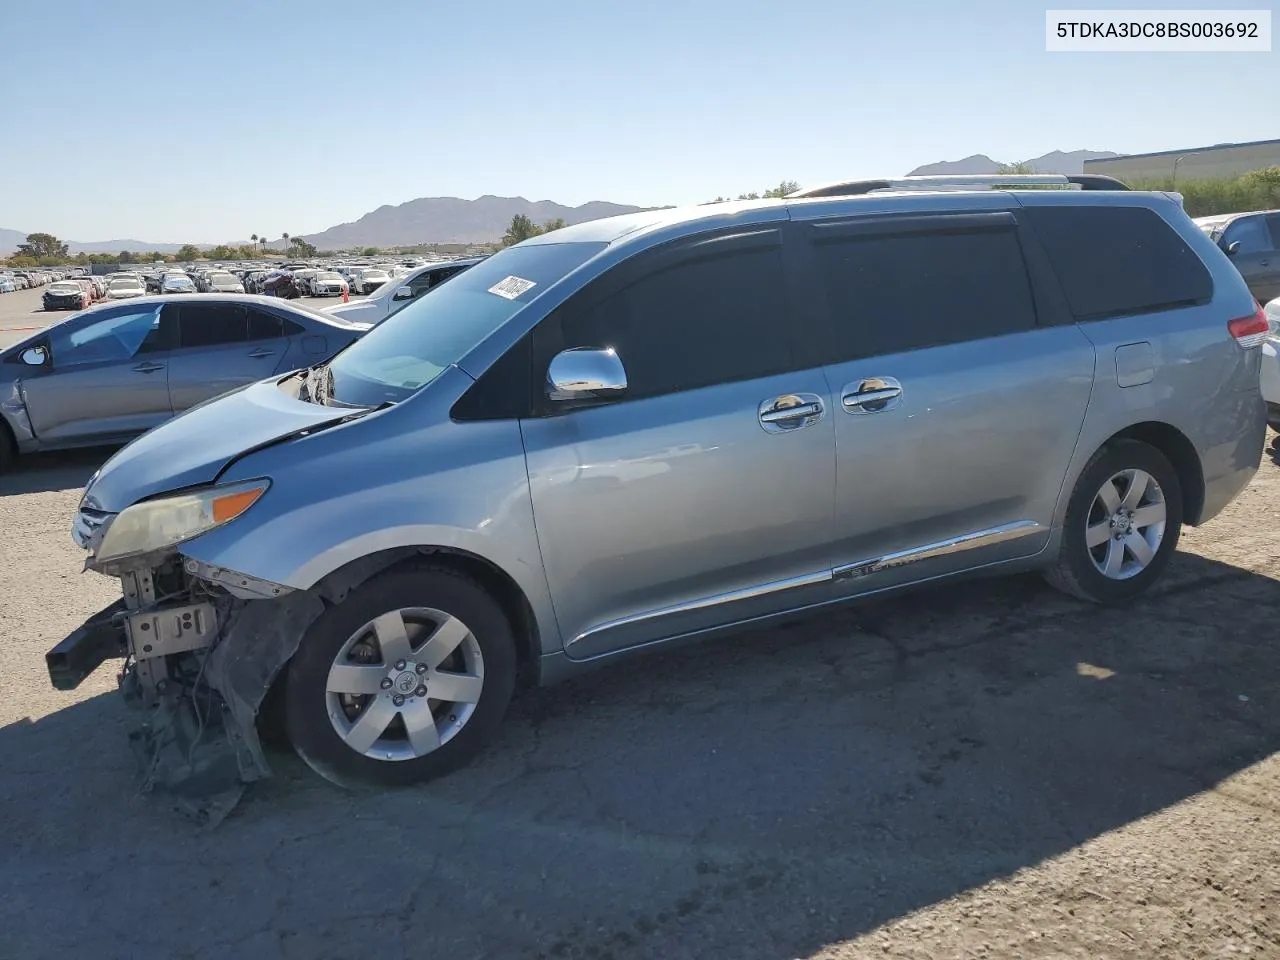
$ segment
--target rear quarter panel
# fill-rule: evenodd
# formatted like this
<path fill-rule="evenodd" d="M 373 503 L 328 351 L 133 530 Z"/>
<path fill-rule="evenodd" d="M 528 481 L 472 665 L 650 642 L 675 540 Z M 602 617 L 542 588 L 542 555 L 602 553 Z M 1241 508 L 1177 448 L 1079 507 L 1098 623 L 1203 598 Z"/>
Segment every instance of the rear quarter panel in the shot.
<path fill-rule="evenodd" d="M 1115 434 L 1137 424 L 1153 422 L 1171 425 L 1189 439 L 1199 456 L 1205 485 L 1203 510 L 1188 522 L 1203 523 L 1213 518 L 1250 482 L 1260 463 L 1265 434 L 1265 409 L 1259 389 L 1261 350 L 1240 348 L 1227 331 L 1228 320 L 1251 314 L 1257 308 L 1242 278 L 1222 251 L 1189 219 L 1175 201 L 1156 195 L 1141 194 L 1129 201 L 1156 209 L 1206 265 L 1214 284 L 1213 299 L 1208 304 L 1078 324 L 1096 347 L 1097 371 L 1094 390 L 1056 515 L 1060 527 L 1074 483 L 1094 453 Z M 1149 382 L 1121 388 L 1117 367 L 1117 348 L 1141 342 L 1150 343 L 1154 370 Z M 1077 196 L 1073 202 L 1107 202 L 1107 194 Z"/>

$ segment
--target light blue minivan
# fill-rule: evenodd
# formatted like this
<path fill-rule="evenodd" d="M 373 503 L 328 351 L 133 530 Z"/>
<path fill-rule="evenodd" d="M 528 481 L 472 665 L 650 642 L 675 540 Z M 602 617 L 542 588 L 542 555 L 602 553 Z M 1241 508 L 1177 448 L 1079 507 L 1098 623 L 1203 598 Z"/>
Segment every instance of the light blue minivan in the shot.
<path fill-rule="evenodd" d="M 1183 525 L 1208 522 L 1248 484 L 1259 464 L 1265 432 L 1258 351 L 1268 325 L 1230 261 L 1186 216 L 1176 196 L 1109 189 L 1053 177 L 986 181 L 840 183 L 793 198 L 652 211 L 572 226 L 500 251 L 404 309 L 325 364 L 277 376 L 200 405 L 124 447 L 88 483 L 73 528 L 91 570 L 121 578 L 123 597 L 48 654 L 54 685 L 69 689 L 108 657 L 126 656 L 122 692 L 139 711 L 141 744 L 155 785 L 249 781 L 268 774 L 255 726 L 269 693 L 280 702 L 289 739 L 311 768 L 338 782 L 411 783 L 469 762 L 496 731 L 513 693 L 640 650 L 852 599 L 967 574 L 1042 569 L 1053 583 L 1088 602 L 1122 603 L 1150 587 L 1168 564 Z"/>

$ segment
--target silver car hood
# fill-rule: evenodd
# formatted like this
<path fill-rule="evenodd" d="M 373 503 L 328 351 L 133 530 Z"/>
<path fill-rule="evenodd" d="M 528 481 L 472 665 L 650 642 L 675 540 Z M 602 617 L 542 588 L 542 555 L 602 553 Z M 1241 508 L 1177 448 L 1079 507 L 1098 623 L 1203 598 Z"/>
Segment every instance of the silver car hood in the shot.
<path fill-rule="evenodd" d="M 358 415 L 363 410 L 319 405 L 297 400 L 279 386 L 286 378 L 259 382 L 207 401 L 142 435 L 111 457 L 86 487 L 82 506 L 114 514 L 139 501 L 166 492 L 213 482 L 230 463 L 247 453 L 296 434 Z"/>

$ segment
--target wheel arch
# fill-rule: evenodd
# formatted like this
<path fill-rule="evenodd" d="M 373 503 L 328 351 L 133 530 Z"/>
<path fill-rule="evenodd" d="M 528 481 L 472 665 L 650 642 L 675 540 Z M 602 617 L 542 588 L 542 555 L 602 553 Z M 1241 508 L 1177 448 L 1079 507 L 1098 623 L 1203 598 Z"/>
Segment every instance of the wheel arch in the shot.
<path fill-rule="evenodd" d="M 1205 502 L 1205 479 L 1200 457 L 1194 445 L 1187 436 L 1171 424 L 1161 421 L 1145 421 L 1124 428 L 1107 439 L 1102 447 L 1124 439 L 1140 441 L 1158 450 L 1168 459 L 1177 475 L 1181 489 L 1183 505 L 1183 519 L 1186 524 L 1194 526 L 1200 522 Z"/>
<path fill-rule="evenodd" d="M 495 598 L 510 623 L 515 636 L 519 685 L 537 685 L 542 635 L 531 602 L 514 578 L 491 560 L 461 548 L 421 545 L 388 548 L 349 562 L 323 576 L 312 589 L 328 603 L 339 603 L 351 590 L 379 574 L 392 569 L 426 564 L 445 567 L 464 574 L 477 582 Z"/>

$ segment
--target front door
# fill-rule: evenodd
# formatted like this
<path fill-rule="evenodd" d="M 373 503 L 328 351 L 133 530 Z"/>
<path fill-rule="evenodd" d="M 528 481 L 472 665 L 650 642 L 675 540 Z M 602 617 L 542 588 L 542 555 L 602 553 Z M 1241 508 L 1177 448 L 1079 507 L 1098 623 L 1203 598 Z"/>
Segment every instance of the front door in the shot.
<path fill-rule="evenodd" d="M 179 412 L 207 399 L 267 377 L 283 366 L 289 343 L 278 317 L 234 301 L 192 299 L 166 305 L 165 311 L 176 311 L 179 342 L 170 363 L 169 388 L 173 409 Z"/>
<path fill-rule="evenodd" d="M 1006 210 L 975 213 L 866 219 L 808 225 L 803 263 L 827 309 L 827 374 L 834 394 L 837 476 L 835 516 L 839 539 L 834 579 L 852 594 L 1034 554 L 1046 544 L 1057 499 L 1084 418 L 1093 379 L 1094 347 L 1074 324 L 1040 327 L 1014 215 Z"/>
<path fill-rule="evenodd" d="M 539 415 L 521 422 L 541 556 L 567 653 L 575 660 L 768 614 L 825 598 L 830 588 L 829 550 L 834 472 L 833 423 L 836 417 L 821 369 L 801 359 L 805 322 L 792 310 L 783 268 L 781 231 L 772 227 L 648 253 L 611 271 L 543 322 L 534 334 L 534 380 L 545 384 L 549 359 L 562 349 L 614 347 L 627 371 L 628 391 L 621 398 L 566 411 L 544 397 Z"/>
<path fill-rule="evenodd" d="M 22 375 L 21 388 L 35 435 L 43 443 L 63 445 L 121 440 L 149 429 L 172 416 L 167 381 L 170 358 L 168 327 L 162 328 L 158 306 L 119 307 L 73 319 L 52 329 L 48 337 L 52 364 L 47 368 L 30 368 Z"/>

